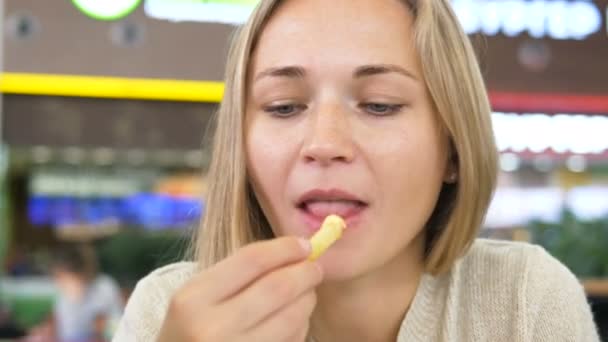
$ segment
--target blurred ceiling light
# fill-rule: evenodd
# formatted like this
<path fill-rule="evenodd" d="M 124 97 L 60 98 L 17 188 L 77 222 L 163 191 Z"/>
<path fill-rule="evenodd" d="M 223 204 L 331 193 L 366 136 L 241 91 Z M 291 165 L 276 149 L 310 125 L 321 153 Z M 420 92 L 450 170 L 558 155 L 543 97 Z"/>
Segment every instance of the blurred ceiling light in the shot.
<path fill-rule="evenodd" d="M 173 165 L 177 164 L 180 158 L 179 157 L 179 153 L 176 151 L 168 149 L 164 149 L 157 151 L 154 155 L 156 162 L 162 165 Z"/>
<path fill-rule="evenodd" d="M 112 164 L 115 160 L 116 156 L 116 154 L 112 149 L 108 148 L 97 148 L 99 149 L 95 149 L 92 153 L 93 162 L 99 165 L 108 165 Z"/>
<path fill-rule="evenodd" d="M 52 156 L 52 152 L 50 148 L 46 146 L 34 146 L 31 151 L 32 161 L 35 163 L 39 164 L 43 164 L 47 163 L 51 160 Z"/>
<path fill-rule="evenodd" d="M 143 165 L 146 160 L 146 154 L 144 150 L 138 149 L 134 149 L 127 151 L 126 155 L 127 161 L 129 164 L 137 166 L 138 165 Z"/>
<path fill-rule="evenodd" d="M 591 220 L 600 218 L 608 214 L 608 186 L 602 185 L 593 185 L 591 186 L 577 187 L 568 192 L 566 201 L 568 206 L 579 218 Z"/>
<path fill-rule="evenodd" d="M 585 171 L 587 164 L 586 159 L 582 156 L 578 155 L 574 155 L 569 157 L 566 161 L 566 166 L 570 171 L 579 173 Z"/>
<path fill-rule="evenodd" d="M 499 187 L 496 191 L 489 208 L 484 225 L 489 228 L 496 228 L 511 227 L 519 225 L 524 225 L 533 219 L 540 219 L 546 221 L 555 222 L 559 221 L 563 205 L 564 190 L 554 187 L 531 188 Z"/>
<path fill-rule="evenodd" d="M 72 164 L 76 165 L 82 163 L 84 159 L 85 155 L 84 151 L 82 148 L 76 147 L 67 147 L 69 148 L 65 148 L 62 152 L 62 157 L 64 161 L 68 164 Z"/>
<path fill-rule="evenodd" d="M 184 154 L 184 161 L 186 165 L 187 166 L 193 168 L 197 168 L 202 166 L 203 160 L 203 155 L 202 151 L 194 150 L 193 151 L 189 151 Z"/>
<path fill-rule="evenodd" d="M 209 0 L 205 1 L 197 0 L 182 0 L 178 1 L 172 0 L 146 0 L 144 7 L 146 15 L 154 19 L 167 20 L 175 22 L 185 21 L 202 22 L 213 22 L 237 25 L 243 24 L 248 18 L 259 1 L 260 0 Z"/>
<path fill-rule="evenodd" d="M 500 157 L 500 167 L 502 171 L 507 172 L 511 172 L 515 171 L 519 168 L 520 162 L 519 158 L 516 154 L 510 153 L 503 153 Z"/>
<path fill-rule="evenodd" d="M 608 116 L 594 115 L 572 115 L 562 114 L 551 116 L 544 114 L 521 114 L 495 112 L 493 116 L 493 125 L 499 151 L 510 151 L 518 153 L 527 150 L 534 153 L 541 153 L 548 149 L 558 153 L 593 154 L 600 154 L 608 151 L 608 139 L 606 135 L 608 131 Z"/>
<path fill-rule="evenodd" d="M 102 20 L 116 20 L 125 17 L 135 10 L 140 4 L 142 0 L 107 0 L 103 1 L 99 0 L 72 0 L 73 4 L 82 12 L 93 19 Z"/>
<path fill-rule="evenodd" d="M 517 0 L 454 0 L 452 3 L 455 11 L 466 33 L 470 34 L 480 32 L 486 35 L 496 35 L 500 32 L 510 37 L 514 37 L 526 32 L 533 38 L 549 37 L 555 39 L 569 39 L 582 40 L 602 29 L 602 14 L 597 5 L 590 1 L 582 0 L 567 1 L 563 0 L 537 0 L 533 1 Z"/>

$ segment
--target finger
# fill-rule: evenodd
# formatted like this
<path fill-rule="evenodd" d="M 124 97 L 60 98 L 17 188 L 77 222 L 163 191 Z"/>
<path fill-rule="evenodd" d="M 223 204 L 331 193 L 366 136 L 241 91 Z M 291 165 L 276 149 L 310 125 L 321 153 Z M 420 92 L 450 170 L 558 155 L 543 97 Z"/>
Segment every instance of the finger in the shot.
<path fill-rule="evenodd" d="M 248 288 L 241 293 L 233 297 L 222 306 L 231 313 L 243 328 L 248 329 L 259 324 L 273 314 L 281 310 L 295 301 L 304 294 L 313 290 L 322 280 L 322 273 L 320 267 L 315 263 L 306 261 L 284 267 L 265 276 L 254 283 Z"/>
<path fill-rule="evenodd" d="M 300 329 L 300 331 L 295 333 L 294 337 L 289 339 L 289 341 L 296 342 L 306 342 L 309 336 L 310 324 L 311 323 L 308 323 Z"/>
<path fill-rule="evenodd" d="M 258 325 L 246 332 L 247 341 L 296 341 L 300 339 L 303 331 L 308 332 L 310 324 L 310 318 L 316 305 L 316 296 L 315 292 L 311 290 L 298 298 L 291 304 L 285 307 L 269 317 Z"/>
<path fill-rule="evenodd" d="M 307 258 L 312 248 L 308 240 L 291 237 L 283 237 L 271 240 L 253 243 L 244 247 L 231 256 L 214 265 L 199 275 L 200 282 L 195 279 L 193 282 L 205 287 L 206 302 L 217 303 L 227 299 L 249 285 L 258 278 L 275 269 L 283 266 L 301 261 Z"/>

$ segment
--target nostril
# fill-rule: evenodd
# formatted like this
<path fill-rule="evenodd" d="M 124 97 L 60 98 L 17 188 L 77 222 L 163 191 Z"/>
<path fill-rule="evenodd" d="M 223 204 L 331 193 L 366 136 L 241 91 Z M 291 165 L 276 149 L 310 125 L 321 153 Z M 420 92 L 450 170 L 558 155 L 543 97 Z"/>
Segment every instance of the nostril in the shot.
<path fill-rule="evenodd" d="M 314 162 L 315 160 L 316 159 L 310 156 L 305 156 L 304 158 L 306 162 Z"/>
<path fill-rule="evenodd" d="M 311 144 L 303 148 L 302 152 L 302 156 L 305 162 L 310 163 L 316 162 L 322 165 L 328 165 L 335 162 L 342 163 L 352 161 L 354 156 L 353 148 L 351 143 L 347 141 L 336 141 L 334 142 L 329 142 L 322 144 Z"/>

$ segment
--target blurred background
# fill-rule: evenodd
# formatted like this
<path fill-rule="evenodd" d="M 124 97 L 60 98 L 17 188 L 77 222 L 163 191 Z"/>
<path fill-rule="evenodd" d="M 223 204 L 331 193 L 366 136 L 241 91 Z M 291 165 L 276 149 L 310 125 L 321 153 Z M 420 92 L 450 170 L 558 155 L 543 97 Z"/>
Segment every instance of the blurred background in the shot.
<path fill-rule="evenodd" d="M 66 295 L 62 270 L 76 273 L 94 268 L 77 267 L 56 256 L 73 247 L 86 265 L 94 265 L 95 276 L 86 278 L 91 282 L 107 277 L 112 283 L 98 282 L 126 301 L 137 280 L 155 268 L 182 258 L 191 233 L 204 213 L 209 120 L 222 96 L 222 77 L 228 40 L 235 27 L 246 19 L 256 0 L 110 0 L 0 0 L 2 43 L 0 61 L 0 339 L 44 332 L 60 314 L 54 303 Z M 581 277 L 604 338 L 608 337 L 608 0 L 453 0 L 454 9 L 478 51 L 494 111 L 493 121 L 500 152 L 500 181 L 482 235 L 495 238 L 528 241 L 540 244 Z M 96 340 L 109 340 L 116 321 L 110 312 L 95 327 Z"/>

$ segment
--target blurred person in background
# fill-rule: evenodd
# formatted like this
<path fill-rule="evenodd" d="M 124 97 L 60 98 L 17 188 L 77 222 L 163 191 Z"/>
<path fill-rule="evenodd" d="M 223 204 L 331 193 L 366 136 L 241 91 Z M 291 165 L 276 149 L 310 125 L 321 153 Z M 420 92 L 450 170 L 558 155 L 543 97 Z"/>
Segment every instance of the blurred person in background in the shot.
<path fill-rule="evenodd" d="M 98 272 L 96 256 L 93 248 L 87 245 L 66 245 L 57 249 L 53 257 L 51 268 L 51 274 L 58 291 L 52 317 L 49 321 L 35 329 L 32 333 L 32 340 L 57 340 L 63 342 L 103 341 L 108 340 L 114 325 L 122 314 L 124 304 L 119 286 L 111 277 Z"/>
<path fill-rule="evenodd" d="M 572 273 L 540 247 L 523 243 L 476 239 L 497 181 L 497 155 L 490 118 L 490 105 L 473 48 L 452 11 L 449 0 L 263 0 L 235 37 L 227 63 L 225 92 L 217 117 L 205 215 L 195 245 L 195 262 L 177 263 L 157 270 L 139 282 L 130 299 L 114 340 L 119 341 L 271 341 L 275 342 L 404 341 L 600 341 L 583 288 Z M 328 214 L 338 214 L 347 221 L 344 236 L 317 261 L 309 261 L 311 237 Z"/>

